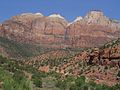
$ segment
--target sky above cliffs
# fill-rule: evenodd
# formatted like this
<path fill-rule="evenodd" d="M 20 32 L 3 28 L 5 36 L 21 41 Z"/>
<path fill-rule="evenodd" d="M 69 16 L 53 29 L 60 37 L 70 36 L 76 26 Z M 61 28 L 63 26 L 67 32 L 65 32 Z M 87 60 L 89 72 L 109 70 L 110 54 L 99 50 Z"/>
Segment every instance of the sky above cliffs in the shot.
<path fill-rule="evenodd" d="M 13 16 L 23 13 L 35 13 L 40 12 L 46 16 L 47 16 L 54 13 L 58 13 L 65 17 L 68 21 L 72 21 L 73 20 L 78 16 L 84 16 L 91 10 L 102 10 L 105 14 L 107 16 L 111 18 L 117 19 L 120 20 L 120 0 L 0 0 L 0 22 L 4 22 L 3 21 L 8 19 L 12 16 Z"/>

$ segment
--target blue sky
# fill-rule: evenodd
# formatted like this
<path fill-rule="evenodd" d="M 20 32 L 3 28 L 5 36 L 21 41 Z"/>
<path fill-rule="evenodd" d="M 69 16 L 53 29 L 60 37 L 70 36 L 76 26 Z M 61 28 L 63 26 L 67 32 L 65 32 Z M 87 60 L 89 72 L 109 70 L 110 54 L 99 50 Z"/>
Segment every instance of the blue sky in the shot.
<path fill-rule="evenodd" d="M 0 0 L 0 22 L 4 22 L 3 21 L 8 19 L 12 16 L 13 16 L 23 13 L 28 12 L 33 13 L 40 12 L 44 14 L 45 16 L 49 15 L 53 13 L 58 13 L 65 17 L 66 19 L 70 21 L 74 20 L 77 16 L 82 16 L 87 15 L 85 14 L 91 10 L 102 10 L 105 14 L 107 16 L 111 18 L 117 19 L 120 20 L 120 0 Z"/>

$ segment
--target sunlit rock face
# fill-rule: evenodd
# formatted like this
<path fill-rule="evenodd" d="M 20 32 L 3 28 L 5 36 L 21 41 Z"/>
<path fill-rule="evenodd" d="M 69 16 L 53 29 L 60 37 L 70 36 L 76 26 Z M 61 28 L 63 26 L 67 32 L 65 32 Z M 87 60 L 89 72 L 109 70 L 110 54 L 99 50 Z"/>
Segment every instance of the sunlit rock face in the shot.
<path fill-rule="evenodd" d="M 104 16 L 103 12 L 99 11 L 92 11 L 90 12 L 86 15 L 86 16 L 82 18 L 76 19 L 76 21 L 71 24 L 67 27 L 67 31 L 65 32 L 69 35 L 68 40 L 70 40 L 66 43 L 72 43 L 76 48 L 76 46 L 85 47 L 91 47 L 100 46 L 107 42 L 111 40 L 119 37 L 120 35 L 120 23 L 116 21 L 116 22 L 112 20 L 111 20 L 105 16 Z"/>
<path fill-rule="evenodd" d="M 108 17 L 104 16 L 103 12 L 94 10 L 95 11 L 91 11 L 84 17 L 80 17 L 82 16 L 77 17 L 73 22 L 70 22 L 66 21 L 64 17 L 58 14 L 54 14 L 47 16 L 42 15 L 44 14 L 38 13 L 34 13 L 36 14 L 30 13 L 24 13 L 20 15 L 14 16 L 0 25 L 0 36 L 5 37 L 12 40 L 22 43 L 40 44 L 49 47 L 61 48 L 68 47 L 83 47 L 83 48 L 87 47 L 91 47 L 100 46 L 107 42 L 119 37 L 120 35 L 120 24 L 117 20 L 109 19 Z"/>
<path fill-rule="evenodd" d="M 10 20 L 6 21 L 2 24 L 1 31 L 1 36 L 3 36 L 7 38 L 12 39 L 16 41 L 26 43 L 43 44 L 47 44 L 62 43 L 64 38 L 64 31 L 67 25 L 67 21 L 61 17 L 59 16 L 55 17 L 55 14 L 53 18 L 53 15 L 48 17 L 41 15 L 43 14 L 38 13 L 34 14 L 29 13 L 25 13 L 17 16 L 12 17 Z"/>

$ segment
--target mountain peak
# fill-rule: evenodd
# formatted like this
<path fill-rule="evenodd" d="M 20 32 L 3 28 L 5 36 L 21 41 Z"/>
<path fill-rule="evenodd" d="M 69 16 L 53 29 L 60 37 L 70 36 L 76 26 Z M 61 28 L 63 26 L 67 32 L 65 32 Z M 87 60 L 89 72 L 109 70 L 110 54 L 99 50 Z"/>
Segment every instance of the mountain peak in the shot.
<path fill-rule="evenodd" d="M 105 16 L 103 12 L 99 10 L 93 10 L 89 12 L 84 18 L 84 19 L 87 23 L 88 24 L 97 23 L 95 24 L 103 25 L 107 25 L 109 23 L 109 19 Z"/>
<path fill-rule="evenodd" d="M 35 13 L 35 15 L 44 16 L 42 13 Z"/>
<path fill-rule="evenodd" d="M 54 18 L 59 18 L 64 19 L 64 17 L 59 14 L 53 14 L 51 15 L 48 16 Z"/>
<path fill-rule="evenodd" d="M 88 13 L 104 13 L 100 10 L 92 10 Z"/>
<path fill-rule="evenodd" d="M 82 20 L 84 18 L 80 16 L 79 16 L 72 22 L 68 23 L 67 27 L 68 26 L 69 26 L 74 23 Z"/>
<path fill-rule="evenodd" d="M 93 10 L 95 11 L 91 11 L 84 17 L 80 17 L 82 16 L 77 17 L 73 22 L 67 22 L 65 18 L 58 14 L 53 14 L 49 16 L 41 17 L 43 15 L 40 13 L 26 13 L 12 17 L 11 19 L 4 22 L 0 28 L 1 28 L 0 31 L 1 36 L 4 36 L 9 39 L 12 39 L 18 42 L 25 43 L 44 44 L 49 45 L 49 47 L 65 47 L 57 44 L 61 43 L 61 45 L 68 45 L 68 47 L 86 47 L 99 46 L 111 40 L 120 36 L 120 28 L 119 23 L 113 20 L 111 20 L 104 15 L 103 12 Z M 53 45 L 50 44 L 55 44 Z"/>
<path fill-rule="evenodd" d="M 43 14 L 41 13 L 23 13 L 20 15 L 24 16 L 28 15 L 32 15 L 43 16 Z"/>
<path fill-rule="evenodd" d="M 80 16 L 78 17 L 73 21 L 75 22 L 80 21 L 84 18 Z"/>
<path fill-rule="evenodd" d="M 103 17 L 104 17 L 104 13 L 102 11 L 98 10 L 93 10 L 89 12 L 85 17 L 85 18 L 90 19 L 97 19 Z"/>

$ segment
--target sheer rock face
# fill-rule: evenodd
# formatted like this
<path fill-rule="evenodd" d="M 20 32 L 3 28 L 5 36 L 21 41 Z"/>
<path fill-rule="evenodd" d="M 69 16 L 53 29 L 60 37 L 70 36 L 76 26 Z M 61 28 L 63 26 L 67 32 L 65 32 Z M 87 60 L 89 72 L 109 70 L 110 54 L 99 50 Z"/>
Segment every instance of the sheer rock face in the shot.
<path fill-rule="evenodd" d="M 92 11 L 86 15 L 83 19 L 77 20 L 77 21 L 73 23 L 68 26 L 66 32 L 69 35 L 68 40 L 70 40 L 66 43 L 70 43 L 70 41 L 73 45 L 82 47 L 91 47 L 100 46 L 104 44 L 104 43 L 116 38 L 118 38 L 120 35 L 120 23 L 116 21 L 112 20 L 111 20 L 103 15 L 103 12 L 99 11 Z"/>
<path fill-rule="evenodd" d="M 64 31 L 66 27 L 67 23 L 68 22 L 63 19 L 55 17 L 56 18 L 51 17 L 47 17 L 39 15 L 33 14 L 24 14 L 22 15 L 16 16 L 11 18 L 10 20 L 6 21 L 2 24 L 2 28 L 0 34 L 5 37 L 20 42 L 39 44 L 46 44 L 61 43 L 63 41 Z"/>
<path fill-rule="evenodd" d="M 6 21 L 2 24 L 0 26 L 0 36 L 17 41 L 18 42 L 24 43 L 43 44 L 44 46 L 51 47 L 56 47 L 60 48 L 67 47 L 91 47 L 103 45 L 105 43 L 120 36 L 120 24 L 118 21 L 114 20 L 112 20 L 104 16 L 103 12 L 99 11 L 91 11 L 84 17 L 79 17 L 71 23 L 69 23 L 61 16 L 57 14 L 54 14 L 47 17 L 42 15 L 41 13 L 31 14 L 32 13 L 23 14 L 16 16 L 12 17 L 11 19 Z"/>

